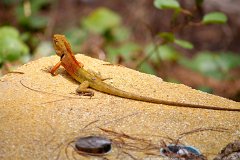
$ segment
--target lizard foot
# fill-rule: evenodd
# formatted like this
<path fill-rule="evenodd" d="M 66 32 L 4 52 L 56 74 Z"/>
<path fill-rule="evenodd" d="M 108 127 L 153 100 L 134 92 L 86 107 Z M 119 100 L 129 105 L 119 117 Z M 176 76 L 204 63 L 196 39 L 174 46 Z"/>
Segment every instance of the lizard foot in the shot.
<path fill-rule="evenodd" d="M 85 96 L 90 96 L 90 97 L 94 96 L 94 92 L 77 92 L 78 95 Z"/>

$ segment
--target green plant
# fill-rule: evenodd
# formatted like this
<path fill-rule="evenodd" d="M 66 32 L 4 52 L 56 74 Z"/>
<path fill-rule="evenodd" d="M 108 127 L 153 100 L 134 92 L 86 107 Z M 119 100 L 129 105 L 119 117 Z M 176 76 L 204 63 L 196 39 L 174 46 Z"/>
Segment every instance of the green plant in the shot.
<path fill-rule="evenodd" d="M 183 57 L 179 61 L 179 63 L 186 67 L 203 74 L 203 75 L 217 79 L 221 80 L 226 79 L 233 78 L 229 76 L 229 72 L 230 70 L 240 66 L 240 56 L 236 54 L 230 52 L 226 52 L 214 53 L 207 51 L 204 52 L 200 52 L 192 59 L 190 59 Z"/>
<path fill-rule="evenodd" d="M 50 3 L 50 1 L 46 0 L 30 0 L 26 1 L 23 1 L 18 3 L 18 5 L 16 9 L 16 16 L 19 23 L 21 25 L 25 28 L 28 29 L 34 30 L 38 30 L 42 29 L 46 27 L 48 22 L 48 18 L 45 16 L 40 15 L 39 13 L 43 7 L 49 5 Z"/>
<path fill-rule="evenodd" d="M 113 28 L 119 26 L 121 22 L 121 17 L 116 13 L 106 8 L 98 8 L 87 17 L 82 20 L 81 23 L 84 29 L 86 29 L 86 30 L 100 34 L 104 34 Z"/>
<path fill-rule="evenodd" d="M 19 32 L 13 27 L 7 26 L 3 26 L 5 27 L 0 27 L 0 64 L 2 64 L 6 62 L 7 61 L 14 61 L 19 59 L 23 56 L 29 53 L 29 49 L 27 45 L 21 40 Z"/>
<path fill-rule="evenodd" d="M 68 30 L 64 33 L 68 39 L 72 47 L 72 49 L 74 52 L 78 52 L 81 51 L 81 44 L 83 44 L 83 43 L 87 38 L 89 36 L 87 31 L 81 28 L 73 27 L 75 28 L 72 28 Z"/>
<path fill-rule="evenodd" d="M 156 65 L 157 63 L 161 64 L 161 61 L 176 61 L 180 64 L 188 67 L 194 70 L 196 70 L 205 75 L 211 76 L 218 79 L 225 77 L 226 71 L 230 68 L 223 64 L 223 62 L 221 58 L 218 59 L 218 61 L 215 61 L 215 55 L 207 54 L 201 54 L 192 61 L 189 60 L 183 56 L 175 49 L 177 46 L 186 49 L 193 49 L 194 45 L 190 42 L 177 37 L 178 33 L 183 27 L 195 25 L 194 26 L 208 25 L 211 24 L 223 24 L 227 22 L 227 17 L 224 13 L 220 12 L 214 12 L 205 14 L 200 21 L 196 22 L 194 19 L 194 14 L 189 10 L 184 9 L 177 0 L 154 0 L 153 4 L 157 9 L 164 10 L 171 10 L 175 13 L 172 16 L 172 26 L 171 30 L 174 30 L 174 32 L 161 32 L 156 34 L 157 42 L 152 43 L 146 47 L 145 58 L 139 63 L 138 68 L 149 59 L 153 61 Z M 177 19 L 180 15 L 186 17 L 187 22 L 182 23 L 176 23 Z M 203 4 L 204 0 L 196 0 L 196 6 L 199 7 Z M 224 56 L 221 53 L 218 57 Z"/>
<path fill-rule="evenodd" d="M 129 40 L 130 34 L 130 30 L 121 24 L 122 20 L 120 16 L 115 12 L 109 9 L 101 7 L 92 12 L 91 14 L 84 18 L 81 22 L 81 29 L 87 32 L 87 33 L 91 33 L 99 35 L 104 38 L 104 48 L 107 54 L 107 59 L 112 62 L 117 62 L 118 57 L 123 57 L 126 62 L 131 61 L 133 58 L 133 53 L 138 51 L 142 49 L 140 47 L 137 43 L 131 42 Z"/>

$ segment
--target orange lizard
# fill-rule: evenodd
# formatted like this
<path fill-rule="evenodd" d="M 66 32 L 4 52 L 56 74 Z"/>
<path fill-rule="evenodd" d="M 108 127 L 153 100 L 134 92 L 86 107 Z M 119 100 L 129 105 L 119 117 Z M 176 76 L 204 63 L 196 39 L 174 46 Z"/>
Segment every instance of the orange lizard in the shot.
<path fill-rule="evenodd" d="M 64 35 L 61 35 L 57 34 L 53 36 L 53 43 L 56 53 L 60 58 L 60 61 L 51 69 L 50 73 L 55 76 L 55 71 L 62 65 L 71 76 L 76 80 L 81 83 L 79 87 L 78 87 L 76 91 L 80 94 L 89 96 L 93 96 L 94 95 L 93 91 L 89 90 L 88 87 L 95 89 L 95 90 L 119 97 L 131 99 L 141 101 L 153 103 L 173 106 L 182 107 L 197 108 L 214 110 L 231 111 L 235 111 L 240 112 L 240 105 L 235 106 L 239 108 L 226 108 L 215 106 L 210 106 L 194 104 L 182 103 L 170 101 L 167 101 L 139 95 L 132 93 L 127 92 L 116 88 L 104 82 L 103 83 L 103 79 L 94 73 L 88 71 L 84 69 L 84 65 L 80 62 L 77 61 L 71 49 L 71 47 Z"/>

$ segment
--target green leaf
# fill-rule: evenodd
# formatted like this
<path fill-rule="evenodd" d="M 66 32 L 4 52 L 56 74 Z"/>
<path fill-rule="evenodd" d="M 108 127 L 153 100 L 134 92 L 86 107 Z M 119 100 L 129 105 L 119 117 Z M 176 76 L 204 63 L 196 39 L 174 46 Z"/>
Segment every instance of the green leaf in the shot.
<path fill-rule="evenodd" d="M 149 64 L 146 62 L 144 62 L 144 64 L 143 62 L 139 68 L 139 71 L 150 74 L 155 75 L 157 75 L 157 73 L 153 67 Z"/>
<path fill-rule="evenodd" d="M 42 16 L 32 16 L 30 17 L 29 18 L 29 26 L 34 29 L 41 29 L 46 27 L 48 22 L 47 18 Z"/>
<path fill-rule="evenodd" d="M 29 41 L 32 35 L 30 32 L 23 32 L 25 33 L 21 33 L 20 38 L 21 40 L 25 42 Z"/>
<path fill-rule="evenodd" d="M 171 77 L 167 77 L 166 81 L 169 82 L 178 84 L 182 84 L 181 83 L 180 81 L 176 79 Z"/>
<path fill-rule="evenodd" d="M 164 38 L 165 42 L 174 42 L 175 38 L 174 34 L 170 32 L 161 32 L 163 33 L 159 33 L 159 35 L 163 40 Z"/>
<path fill-rule="evenodd" d="M 120 47 L 119 50 L 122 56 L 123 55 L 128 56 L 132 53 L 138 51 L 140 48 L 141 47 L 137 44 L 132 42 L 129 42 L 125 44 Z"/>
<path fill-rule="evenodd" d="M 201 52 L 197 54 L 193 59 L 189 59 L 185 58 L 180 59 L 179 63 L 185 66 L 186 67 L 198 72 L 199 72 L 206 76 L 215 78 L 216 79 L 224 79 L 225 75 L 225 73 L 221 71 L 219 64 L 216 60 L 217 55 L 210 52 Z"/>
<path fill-rule="evenodd" d="M 159 53 L 161 54 L 159 54 L 162 60 L 167 60 L 174 61 L 178 59 L 180 54 L 175 49 L 169 45 L 163 45 L 159 47 Z"/>
<path fill-rule="evenodd" d="M 161 61 L 162 60 L 169 61 L 174 61 L 178 60 L 181 55 L 178 51 L 175 50 L 172 46 L 168 45 L 163 45 L 159 47 L 159 45 L 156 49 L 155 46 L 152 44 L 151 44 L 146 47 L 145 51 L 147 54 L 151 54 L 151 57 L 150 58 L 153 62 L 158 63 L 159 63 L 159 57 Z"/>
<path fill-rule="evenodd" d="M 178 45 L 183 48 L 188 49 L 193 49 L 194 48 L 193 44 L 187 41 L 179 39 L 175 39 L 174 43 Z"/>
<path fill-rule="evenodd" d="M 31 10 L 33 14 L 37 13 L 41 8 L 50 4 L 52 2 L 48 0 L 32 0 L 31 3 Z"/>
<path fill-rule="evenodd" d="M 69 41 L 72 47 L 72 49 L 74 52 L 78 52 L 81 51 L 81 46 L 84 42 L 87 39 L 88 35 L 87 31 L 84 30 L 79 28 L 72 28 L 70 29 L 65 32 L 64 33 Z"/>
<path fill-rule="evenodd" d="M 140 48 L 140 46 L 138 44 L 129 42 L 127 43 L 126 43 L 119 47 L 115 47 L 111 46 L 106 47 L 107 52 L 108 56 L 108 58 L 111 62 L 115 62 L 116 58 L 120 55 L 127 61 L 131 60 L 132 57 L 134 52 L 137 52 Z"/>
<path fill-rule="evenodd" d="M 224 52 L 217 54 L 216 59 L 217 64 L 218 62 L 219 67 L 221 70 L 222 71 L 227 73 L 228 72 L 232 69 L 237 67 L 240 66 L 240 55 L 234 54 L 230 52 Z"/>
<path fill-rule="evenodd" d="M 42 16 L 32 16 L 28 17 L 22 17 L 20 20 L 21 25 L 30 29 L 42 29 L 46 27 L 48 22 L 47 18 Z"/>
<path fill-rule="evenodd" d="M 159 9 L 172 9 L 177 10 L 181 9 L 181 8 L 177 0 L 154 0 L 154 6 Z"/>
<path fill-rule="evenodd" d="M 197 90 L 201 90 L 201 91 L 209 93 L 213 93 L 213 89 L 211 87 L 205 86 L 201 86 L 197 87 Z"/>
<path fill-rule="evenodd" d="M 226 23 L 227 19 L 227 17 L 224 13 L 220 12 L 211 12 L 213 13 L 209 13 L 205 15 L 204 16 L 202 22 L 205 24 L 221 24 Z"/>
<path fill-rule="evenodd" d="M 206 76 L 215 78 L 216 79 L 226 79 L 230 77 L 228 75 L 230 70 L 236 67 L 239 67 L 240 65 L 240 55 L 234 54 L 230 52 L 215 53 L 207 52 L 200 52 L 192 59 L 183 58 L 178 62 L 186 67 L 199 72 Z"/>
<path fill-rule="evenodd" d="M 111 32 L 114 39 L 114 41 L 120 41 L 118 42 L 126 40 L 129 38 L 130 34 L 130 32 L 128 28 L 124 27 L 116 27 L 112 29 Z"/>
<path fill-rule="evenodd" d="M 107 55 L 107 60 L 113 63 L 116 63 L 117 61 L 118 56 L 120 53 L 118 48 L 110 45 L 106 46 L 105 48 Z"/>
<path fill-rule="evenodd" d="M 183 57 L 180 58 L 178 62 L 179 64 L 185 66 L 186 68 L 193 69 L 191 70 L 197 71 L 196 67 L 197 69 L 196 65 L 195 67 L 193 60 L 192 62 L 192 59 L 189 59 L 183 56 Z"/>
<path fill-rule="evenodd" d="M 9 26 L 2 26 L 4 27 L 0 27 L 0 37 L 9 37 L 18 38 L 19 37 L 19 33 L 17 29 L 13 27 Z"/>
<path fill-rule="evenodd" d="M 119 25 L 121 22 L 121 17 L 116 13 L 106 8 L 99 8 L 93 12 L 87 17 L 84 19 L 83 19 L 82 23 L 81 23 L 84 28 L 92 32 L 98 33 L 101 34 L 105 33 L 108 30 Z"/>
<path fill-rule="evenodd" d="M 22 55 L 27 54 L 29 51 L 28 47 L 21 41 L 18 39 L 14 37 L 10 37 L 11 36 L 7 37 L 0 37 L 0 57 L 5 60 L 12 61 L 19 59 Z"/>
<path fill-rule="evenodd" d="M 42 16 L 38 15 L 40 8 L 47 5 L 51 2 L 48 2 L 48 0 L 38 0 L 36 1 L 31 1 L 31 15 L 27 16 L 24 13 L 24 9 L 22 3 L 21 5 L 17 5 L 16 12 L 16 14 L 15 12 L 18 21 L 22 26 L 28 28 L 26 29 L 31 29 L 35 30 L 42 29 L 46 27 L 48 22 L 48 17 L 44 16 Z"/>
<path fill-rule="evenodd" d="M 3 26 L 5 27 L 0 27 L 0 55 L 1 63 L 2 63 L 7 60 L 9 61 L 13 61 L 18 59 L 23 55 L 28 53 L 29 51 L 29 49 L 23 42 L 20 38 L 18 30 L 15 29 L 15 28 L 8 26 Z"/>

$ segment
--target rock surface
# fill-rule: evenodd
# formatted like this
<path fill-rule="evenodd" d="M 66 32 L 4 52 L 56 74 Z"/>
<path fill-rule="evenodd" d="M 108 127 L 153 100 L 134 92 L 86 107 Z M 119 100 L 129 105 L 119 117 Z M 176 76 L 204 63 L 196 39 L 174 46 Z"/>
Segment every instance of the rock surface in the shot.
<path fill-rule="evenodd" d="M 113 143 L 112 151 L 106 156 L 109 159 L 126 159 L 154 157 L 159 159 L 159 153 L 160 147 L 170 143 L 180 143 L 184 145 L 189 145 L 199 149 L 203 154 L 209 158 L 213 158 L 225 145 L 239 138 L 240 134 L 240 113 L 198 109 L 182 108 L 172 106 L 160 105 L 120 98 L 95 91 L 95 95 L 91 99 L 87 97 L 81 97 L 74 94 L 79 84 L 70 77 L 62 67 L 58 71 L 58 75 L 54 77 L 46 71 L 57 63 L 59 59 L 57 56 L 51 56 L 34 61 L 20 67 L 16 70 L 25 74 L 10 73 L 0 79 L 0 159 L 68 159 L 78 159 L 89 158 L 75 152 L 72 146 L 74 141 L 78 137 L 96 135 L 110 138 Z M 184 85 L 165 82 L 161 79 L 155 76 L 142 73 L 121 66 L 107 65 L 102 65 L 108 63 L 82 55 L 77 55 L 77 59 L 83 63 L 86 69 L 88 69 L 100 72 L 103 77 L 113 78 L 105 82 L 126 91 L 132 92 L 146 96 L 172 101 L 210 105 L 233 108 L 240 105 L 239 103 L 220 97 L 198 91 Z"/>

